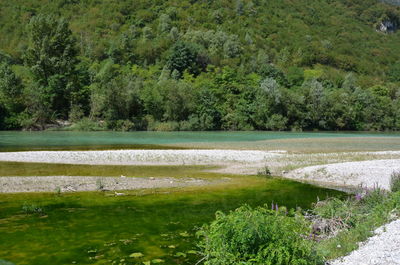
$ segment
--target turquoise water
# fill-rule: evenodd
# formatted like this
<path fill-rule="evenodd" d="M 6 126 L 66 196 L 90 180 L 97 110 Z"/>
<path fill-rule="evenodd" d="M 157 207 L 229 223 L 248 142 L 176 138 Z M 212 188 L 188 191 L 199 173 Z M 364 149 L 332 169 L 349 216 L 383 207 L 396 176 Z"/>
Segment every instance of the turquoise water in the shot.
<path fill-rule="evenodd" d="M 333 138 L 380 137 L 384 138 L 391 137 L 398 137 L 400 142 L 400 133 L 360 133 L 350 132 L 348 133 L 340 132 L 263 132 L 259 131 L 255 132 L 53 132 L 16 132 L 4 131 L 0 133 L 0 150 L 4 151 L 16 149 L 27 150 L 53 148 L 75 147 L 90 148 L 110 147 L 117 148 L 127 148 L 144 147 L 148 148 L 171 144 L 200 143 L 215 142 L 219 143 L 240 142 L 252 142 L 266 140 L 303 139 Z"/>

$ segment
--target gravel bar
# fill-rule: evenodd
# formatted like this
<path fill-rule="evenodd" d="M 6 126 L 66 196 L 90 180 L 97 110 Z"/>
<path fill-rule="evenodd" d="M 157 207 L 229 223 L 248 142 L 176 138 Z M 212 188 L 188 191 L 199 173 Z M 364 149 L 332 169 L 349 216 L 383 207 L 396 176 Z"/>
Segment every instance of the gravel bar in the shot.
<path fill-rule="evenodd" d="M 338 163 L 332 164 L 313 166 L 298 169 L 288 173 L 284 176 L 291 178 L 319 182 L 329 184 L 356 187 L 362 185 L 365 187 L 371 187 L 378 186 L 389 191 L 390 187 L 390 179 L 393 172 L 400 172 L 400 159 L 391 159 L 389 160 L 376 160 L 353 162 Z"/>
<path fill-rule="evenodd" d="M 400 265 L 400 220 L 396 220 L 377 229 L 375 232 L 376 235 L 370 238 L 365 242 L 360 244 L 360 248 L 354 251 L 347 256 L 338 259 L 327 264 L 334 265 Z"/>
<path fill-rule="evenodd" d="M 43 151 L 21 152 L 6 152 L 0 153 L 0 161 L 27 162 L 54 163 L 72 164 L 111 165 L 183 165 L 187 164 L 194 165 L 210 165 L 231 162 L 249 163 L 265 161 L 269 159 L 282 156 L 285 151 L 253 151 L 231 150 L 112 150 L 108 151 Z"/>
<path fill-rule="evenodd" d="M 192 186 L 199 186 L 210 185 L 225 181 L 225 179 L 214 180 L 212 181 L 200 179 L 188 178 L 146 178 L 124 177 L 98 177 L 76 176 L 36 176 L 32 177 L 0 177 L 0 193 L 36 192 L 54 192 L 58 190 L 62 192 L 91 191 L 102 190 L 110 190 L 114 191 L 121 190 L 149 189 L 156 188 L 170 188 Z"/>

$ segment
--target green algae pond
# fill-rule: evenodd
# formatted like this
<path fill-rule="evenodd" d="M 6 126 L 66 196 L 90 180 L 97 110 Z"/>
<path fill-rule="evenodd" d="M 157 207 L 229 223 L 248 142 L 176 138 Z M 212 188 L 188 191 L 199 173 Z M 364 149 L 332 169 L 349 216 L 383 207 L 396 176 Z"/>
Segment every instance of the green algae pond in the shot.
<path fill-rule="evenodd" d="M 154 264 L 158 263 L 171 264 L 193 264 L 200 259 L 197 253 L 195 232 L 204 224 L 213 220 L 215 212 L 219 210 L 226 212 L 246 203 L 253 206 L 276 203 L 290 207 L 308 208 L 317 198 L 322 199 L 328 196 L 344 196 L 341 192 L 285 180 L 246 176 L 244 181 L 239 185 L 194 188 L 143 190 L 126 192 L 126 196 L 115 196 L 112 192 L 55 193 L 0 194 L 0 258 L 18 264 Z"/>

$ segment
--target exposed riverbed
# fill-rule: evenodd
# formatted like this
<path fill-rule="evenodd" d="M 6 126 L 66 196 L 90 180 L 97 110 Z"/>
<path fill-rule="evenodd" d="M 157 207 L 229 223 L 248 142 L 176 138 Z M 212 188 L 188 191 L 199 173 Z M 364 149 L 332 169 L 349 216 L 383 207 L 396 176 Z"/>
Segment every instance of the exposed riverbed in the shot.
<path fill-rule="evenodd" d="M 353 187 L 365 182 L 378 183 L 387 189 L 389 173 L 396 169 L 400 158 L 400 138 L 398 134 L 296 133 L 200 133 L 69 133 L 61 132 L 23 133 L 5 132 L 0 134 L 0 162 L 0 237 L 0 257 L 18 264 L 140 264 L 161 260 L 168 264 L 193 264 L 197 261 L 195 232 L 199 226 L 212 220 L 216 210 L 230 211 L 245 203 L 254 206 L 273 203 L 290 207 L 310 207 L 314 201 L 331 196 L 343 196 L 342 192 L 281 179 L 268 179 L 259 174 L 270 170 L 273 175 L 330 185 L 339 184 Z M 303 178 L 310 171 L 311 179 Z M 377 179 L 374 172 L 381 173 Z M 188 147 L 194 150 L 181 150 Z M 344 171 L 350 174 L 338 174 Z"/>

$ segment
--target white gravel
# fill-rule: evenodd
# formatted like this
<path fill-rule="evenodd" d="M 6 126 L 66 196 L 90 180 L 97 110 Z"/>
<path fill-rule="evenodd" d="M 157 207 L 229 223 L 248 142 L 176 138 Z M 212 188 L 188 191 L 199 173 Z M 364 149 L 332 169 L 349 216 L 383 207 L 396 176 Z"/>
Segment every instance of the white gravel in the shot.
<path fill-rule="evenodd" d="M 37 176 L 35 177 L 0 177 L 0 193 L 34 192 L 54 192 L 59 189 L 62 192 L 89 191 L 94 191 L 100 189 L 117 191 L 118 190 L 132 190 L 139 189 L 162 188 L 182 187 L 191 186 L 199 186 L 215 184 L 218 182 L 228 181 L 225 179 L 211 180 L 213 181 L 190 178 L 145 178 L 123 177 L 98 177 L 76 176 Z"/>
<path fill-rule="evenodd" d="M 292 171 L 285 175 L 285 177 L 328 184 L 348 186 L 357 186 L 362 185 L 365 187 L 371 187 L 378 186 L 384 189 L 390 190 L 390 179 L 393 172 L 400 172 L 400 159 L 391 159 L 389 160 L 377 160 L 353 162 L 339 163 L 306 167 Z"/>
<path fill-rule="evenodd" d="M 0 161 L 29 162 L 56 163 L 72 164 L 113 165 L 181 165 L 185 164 L 196 165 L 205 165 L 222 164 L 228 162 L 248 163 L 266 161 L 271 158 L 275 158 L 283 155 L 284 151 L 252 151 L 230 150 L 113 150 L 109 151 L 43 151 L 21 152 L 6 152 L 0 153 Z"/>
<path fill-rule="evenodd" d="M 400 220 L 396 220 L 384 226 L 379 228 L 375 231 L 376 235 L 368 239 L 365 243 L 361 243 L 360 248 L 346 256 L 329 263 L 329 264 L 334 265 L 400 265 Z"/>

